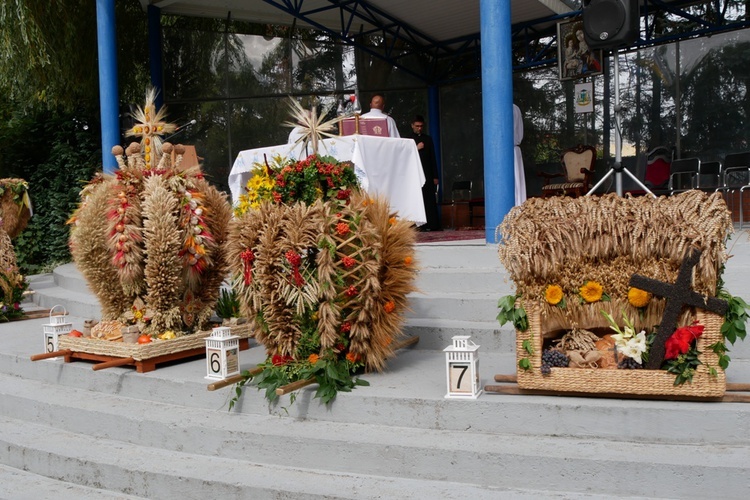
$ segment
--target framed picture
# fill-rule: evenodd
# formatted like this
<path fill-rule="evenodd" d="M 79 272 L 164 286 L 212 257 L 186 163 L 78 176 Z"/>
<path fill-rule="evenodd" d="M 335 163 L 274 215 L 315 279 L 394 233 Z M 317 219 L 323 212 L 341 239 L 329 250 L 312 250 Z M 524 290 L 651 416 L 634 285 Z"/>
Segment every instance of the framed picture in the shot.
<path fill-rule="evenodd" d="M 601 74 L 602 70 L 602 50 L 590 50 L 584 38 L 583 21 L 581 17 L 558 23 L 557 28 L 558 56 L 559 80 L 568 80 Z"/>

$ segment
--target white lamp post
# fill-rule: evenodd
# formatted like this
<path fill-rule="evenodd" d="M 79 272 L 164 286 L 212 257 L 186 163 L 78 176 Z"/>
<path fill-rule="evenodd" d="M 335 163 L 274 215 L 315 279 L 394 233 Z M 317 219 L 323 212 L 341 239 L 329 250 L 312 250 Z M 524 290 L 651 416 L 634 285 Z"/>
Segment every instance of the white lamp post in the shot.
<path fill-rule="evenodd" d="M 54 305 L 50 311 L 49 322 L 48 324 L 43 324 L 44 341 L 45 347 L 44 346 L 45 352 L 53 352 L 58 351 L 59 336 L 70 333 L 72 329 L 72 323 L 66 321 L 67 319 L 67 312 L 63 306 L 59 305 Z M 52 315 L 56 308 L 61 308 L 63 312 L 62 315 Z"/>
<path fill-rule="evenodd" d="M 479 366 L 478 352 L 479 346 L 468 340 L 471 336 L 452 336 L 453 344 L 445 348 L 446 357 L 447 393 L 444 398 L 469 399 L 476 399 L 482 392 L 479 385 Z"/>
<path fill-rule="evenodd" d="M 213 380 L 222 380 L 240 373 L 239 360 L 239 337 L 231 335 L 231 328 L 222 326 L 213 329 L 212 334 L 205 339 L 206 345 L 206 352 L 207 374 L 206 379 Z"/>

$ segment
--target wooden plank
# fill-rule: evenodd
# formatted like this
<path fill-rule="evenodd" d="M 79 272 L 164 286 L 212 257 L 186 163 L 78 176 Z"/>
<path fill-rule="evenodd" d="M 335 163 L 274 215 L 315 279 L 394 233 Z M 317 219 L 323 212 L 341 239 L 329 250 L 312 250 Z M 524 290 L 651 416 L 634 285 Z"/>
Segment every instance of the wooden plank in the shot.
<path fill-rule="evenodd" d="M 394 350 L 398 350 L 415 344 L 419 342 L 419 336 L 411 336 L 396 342 L 392 345 Z"/>
<path fill-rule="evenodd" d="M 658 400 L 675 401 L 721 402 L 750 402 L 750 395 L 735 394 L 729 395 L 725 395 L 720 398 L 703 398 L 691 396 L 644 395 L 609 393 L 589 393 L 567 392 L 554 391 L 531 389 L 521 389 L 515 384 L 486 385 L 484 389 L 486 393 L 492 393 L 508 395 L 532 395 L 547 396 L 570 397 L 604 398 Z"/>
<path fill-rule="evenodd" d="M 117 358 L 107 361 L 93 365 L 92 368 L 95 372 L 96 371 L 112 367 L 116 367 L 120 366 L 133 364 L 136 361 L 131 357 L 127 358 Z"/>
<path fill-rule="evenodd" d="M 66 356 L 70 355 L 73 351 L 65 349 L 67 350 L 52 351 L 51 352 L 32 355 L 30 358 L 31 361 L 34 361 Z"/>
<path fill-rule="evenodd" d="M 732 392 L 750 392 L 750 383 L 727 383 L 726 386 L 726 390 Z"/>
<path fill-rule="evenodd" d="M 311 379 L 300 380 L 280 387 L 276 389 L 276 394 L 280 396 L 287 394 L 312 384 L 316 382 L 315 378 L 309 378 Z"/>
<path fill-rule="evenodd" d="M 45 309 L 43 310 L 32 311 L 28 312 L 24 311 L 24 315 L 21 317 L 12 319 L 9 321 L 22 321 L 32 319 L 36 319 L 45 318 L 49 317 L 50 313 L 50 309 Z"/>
<path fill-rule="evenodd" d="M 513 374 L 512 375 L 496 374 L 493 379 L 497 382 L 501 382 L 516 383 L 517 381 L 517 375 Z"/>
<path fill-rule="evenodd" d="M 217 390 L 239 382 L 245 377 L 241 374 L 239 374 L 222 380 L 220 380 L 212 383 L 207 386 L 207 390 L 212 391 Z M 258 367 L 248 371 L 251 377 L 252 377 L 262 372 L 264 368 Z"/>
<path fill-rule="evenodd" d="M 68 350 L 59 356 L 65 356 L 65 362 L 70 362 L 77 360 L 98 361 L 102 363 L 93 367 L 94 370 L 117 366 L 124 366 L 133 365 L 138 373 L 145 373 L 156 370 L 157 365 L 173 361 L 178 361 L 203 355 L 205 356 L 206 351 L 204 347 L 198 347 L 141 360 L 136 360 L 132 358 L 127 358 Z M 243 338 L 239 342 L 240 350 L 245 350 L 249 348 L 249 339 Z M 103 364 L 106 366 L 96 367 Z"/>

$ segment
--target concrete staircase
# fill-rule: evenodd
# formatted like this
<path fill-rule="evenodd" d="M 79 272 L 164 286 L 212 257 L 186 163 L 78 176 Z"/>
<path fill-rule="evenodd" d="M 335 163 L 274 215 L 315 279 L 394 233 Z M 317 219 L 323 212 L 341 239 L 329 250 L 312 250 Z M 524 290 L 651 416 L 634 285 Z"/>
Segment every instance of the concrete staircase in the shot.
<path fill-rule="evenodd" d="M 497 299 L 513 290 L 491 244 L 418 245 L 418 257 L 423 269 L 418 282 L 421 292 L 412 295 L 406 331 L 420 336 L 420 342 L 391 360 L 386 373 L 364 375 L 371 385 L 341 395 L 327 408 L 314 398 L 314 385 L 270 405 L 255 388 L 247 388 L 236 410 L 226 411 L 231 390 L 206 391 L 205 360 L 198 359 L 166 366 L 142 375 L 127 367 L 95 371 L 85 362 L 29 361 L 29 355 L 42 351 L 42 319 L 0 324 L 0 498 L 182 498 L 387 499 L 608 498 L 617 497 L 690 498 L 706 497 L 745 498 L 750 485 L 750 405 L 735 403 L 706 403 L 484 394 L 475 401 L 445 400 L 444 348 L 455 334 L 469 334 L 480 347 L 482 383 L 491 383 L 494 373 L 514 374 L 514 333 L 508 325 L 501 328 L 495 320 Z M 67 264 L 50 275 L 33 277 L 34 301 L 45 307 L 63 303 L 78 328 L 86 318 L 98 316 L 98 306 L 74 267 Z M 728 289 L 749 298 L 750 257 L 741 256 L 728 265 Z M 747 345 L 734 345 L 729 380 L 750 382 L 732 375 L 737 364 L 743 377 L 750 354 Z M 242 368 L 250 368 L 264 358 L 263 348 L 256 346 L 241 354 Z M 750 255 L 750 242 L 735 251 Z"/>

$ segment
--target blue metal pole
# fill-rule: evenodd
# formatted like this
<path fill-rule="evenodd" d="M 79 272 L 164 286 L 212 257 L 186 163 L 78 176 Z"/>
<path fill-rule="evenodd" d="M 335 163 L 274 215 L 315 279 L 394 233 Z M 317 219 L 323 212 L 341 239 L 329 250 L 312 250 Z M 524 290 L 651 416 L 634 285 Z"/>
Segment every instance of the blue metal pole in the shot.
<path fill-rule="evenodd" d="M 117 168 L 117 163 L 111 152 L 112 147 L 120 143 L 119 105 L 115 21 L 115 0 L 96 0 L 99 71 L 99 82 L 100 104 L 102 147 L 102 162 L 104 173 L 113 174 Z"/>
<path fill-rule="evenodd" d="M 510 0 L 480 0 L 480 20 L 483 129 L 486 242 L 495 243 L 495 229 L 515 204 L 514 185 L 513 102 L 511 32 L 511 13 Z"/>
<path fill-rule="evenodd" d="M 155 106 L 158 111 L 163 104 L 163 70 L 161 44 L 162 37 L 160 21 L 161 15 L 161 9 L 153 5 L 148 5 L 147 9 L 148 27 L 148 41 L 150 70 L 151 84 L 157 91 L 157 95 L 155 101 Z"/>

